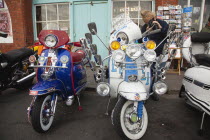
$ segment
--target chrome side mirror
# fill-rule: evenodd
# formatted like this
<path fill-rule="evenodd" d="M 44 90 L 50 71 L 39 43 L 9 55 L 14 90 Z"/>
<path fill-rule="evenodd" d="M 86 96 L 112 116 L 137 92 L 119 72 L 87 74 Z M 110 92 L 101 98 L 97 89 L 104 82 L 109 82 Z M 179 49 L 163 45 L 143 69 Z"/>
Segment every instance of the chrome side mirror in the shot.
<path fill-rule="evenodd" d="M 92 35 L 96 35 L 97 33 L 97 28 L 95 22 L 92 22 L 88 24 L 89 31 L 90 31 Z"/>
<path fill-rule="evenodd" d="M 88 48 L 88 45 L 86 39 L 82 38 L 80 40 L 80 44 L 81 44 L 83 49 L 86 50 L 84 49 Z"/>
<path fill-rule="evenodd" d="M 97 48 L 96 44 L 91 44 L 90 47 L 91 51 L 93 55 L 97 55 Z"/>
<path fill-rule="evenodd" d="M 92 44 L 92 37 L 91 33 L 86 33 L 85 36 L 87 40 L 88 44 Z"/>
<path fill-rule="evenodd" d="M 96 66 L 95 62 L 91 61 L 90 62 L 90 66 L 92 71 L 96 71 Z"/>
<path fill-rule="evenodd" d="M 91 59 L 92 55 L 91 51 L 89 50 L 91 49 L 86 49 L 87 54 L 89 59 Z"/>
<path fill-rule="evenodd" d="M 100 55 L 95 55 L 94 58 L 97 64 L 100 65 L 102 64 L 102 60 Z"/>

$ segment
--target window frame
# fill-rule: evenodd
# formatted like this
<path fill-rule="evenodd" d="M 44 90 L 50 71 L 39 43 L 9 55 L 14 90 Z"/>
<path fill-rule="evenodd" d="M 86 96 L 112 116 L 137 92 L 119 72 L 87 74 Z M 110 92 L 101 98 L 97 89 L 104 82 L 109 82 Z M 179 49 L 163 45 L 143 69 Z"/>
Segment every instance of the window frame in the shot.
<path fill-rule="evenodd" d="M 111 13 L 112 17 L 111 16 L 112 22 L 114 18 L 113 15 L 114 2 L 121 2 L 119 1 L 124 2 L 125 2 L 125 8 L 126 9 L 127 4 L 127 2 L 132 1 L 138 1 L 138 7 L 140 7 L 141 3 L 141 1 L 147 1 L 152 3 L 152 7 L 151 8 L 154 13 L 155 11 L 155 0 L 112 0 L 112 9 Z M 133 18 L 130 19 L 135 19 L 136 20 L 137 19 L 138 21 L 138 27 L 140 24 L 140 20 L 142 20 L 142 17 L 140 17 L 140 13 L 138 11 L 138 18 Z M 125 12 L 127 11 L 125 10 Z"/>
<path fill-rule="evenodd" d="M 71 25 L 70 21 L 71 15 L 69 14 L 71 14 L 70 10 L 71 12 L 70 7 L 71 3 L 69 2 L 66 2 L 62 3 L 53 3 L 39 4 L 35 4 L 34 7 L 35 14 L 34 15 L 34 25 L 35 29 L 34 27 L 35 34 L 34 32 L 35 40 L 38 40 L 37 25 L 37 23 L 46 23 L 46 24 L 50 22 L 56 22 L 59 26 L 59 23 L 60 21 L 69 22 L 69 34 L 68 34 L 70 38 L 70 34 L 71 34 L 70 32 L 71 28 L 70 30 Z M 59 18 L 59 14 L 58 5 L 60 4 L 68 4 L 69 8 L 69 12 L 68 10 L 69 15 L 69 19 L 67 20 L 60 20 Z M 48 20 L 47 17 L 47 5 L 56 5 L 57 11 L 57 20 Z M 43 6 L 45 7 L 46 21 L 37 21 L 36 16 L 37 16 L 36 7 L 38 6 Z"/>

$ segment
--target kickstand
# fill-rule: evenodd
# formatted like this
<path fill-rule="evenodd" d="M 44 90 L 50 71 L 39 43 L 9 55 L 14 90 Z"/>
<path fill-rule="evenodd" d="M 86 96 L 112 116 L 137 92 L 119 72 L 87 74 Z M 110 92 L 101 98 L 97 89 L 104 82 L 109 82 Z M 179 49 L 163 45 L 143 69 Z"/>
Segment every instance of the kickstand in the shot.
<path fill-rule="evenodd" d="M 81 111 L 83 110 L 81 105 L 80 102 L 79 96 L 77 96 L 79 107 L 78 105 L 78 110 Z"/>
<path fill-rule="evenodd" d="M 111 99 L 111 97 L 109 97 L 108 102 L 106 109 L 105 115 L 109 116 L 107 115 L 109 115 L 108 110 L 109 110 L 109 106 Z"/>
<path fill-rule="evenodd" d="M 203 124 L 205 117 L 206 112 L 203 112 L 201 123 L 200 127 L 199 132 L 198 132 L 201 137 L 203 134 Z"/>

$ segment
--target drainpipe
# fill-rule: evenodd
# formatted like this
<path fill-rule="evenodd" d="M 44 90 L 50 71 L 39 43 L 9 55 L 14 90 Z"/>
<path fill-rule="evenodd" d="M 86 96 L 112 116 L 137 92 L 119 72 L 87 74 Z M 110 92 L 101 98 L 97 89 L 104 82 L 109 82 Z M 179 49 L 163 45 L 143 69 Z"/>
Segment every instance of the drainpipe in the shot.
<path fill-rule="evenodd" d="M 190 5 L 190 1 L 192 0 L 188 0 L 187 3 L 188 8 Z"/>
<path fill-rule="evenodd" d="M 202 29 L 203 21 L 204 10 L 205 4 L 205 0 L 202 0 L 201 9 L 200 18 L 199 29 L 199 33 Z"/>

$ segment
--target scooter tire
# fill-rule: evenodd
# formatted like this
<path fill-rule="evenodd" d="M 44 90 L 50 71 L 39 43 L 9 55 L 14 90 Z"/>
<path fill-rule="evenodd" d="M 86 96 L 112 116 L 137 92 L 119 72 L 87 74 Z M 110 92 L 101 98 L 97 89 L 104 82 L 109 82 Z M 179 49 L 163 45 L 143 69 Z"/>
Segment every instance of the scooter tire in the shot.
<path fill-rule="evenodd" d="M 33 108 L 31 112 L 31 123 L 35 131 L 39 133 L 44 133 L 48 131 L 51 127 L 53 121 L 54 117 L 54 115 L 52 121 L 52 122 L 49 123 L 51 123 L 49 127 L 49 128 L 44 130 L 41 124 L 41 116 L 40 114 L 42 110 L 42 107 L 47 97 L 48 98 L 49 96 L 51 97 L 50 95 L 46 95 L 44 96 L 38 96 L 34 103 Z"/>
<path fill-rule="evenodd" d="M 120 97 L 117 102 L 112 112 L 111 118 L 112 122 L 112 124 L 113 124 L 116 131 L 120 137 L 124 140 L 129 140 L 124 133 L 121 127 L 120 118 L 121 111 L 124 104 L 125 104 L 126 100 L 125 98 Z"/>
<path fill-rule="evenodd" d="M 124 140 L 126 140 L 133 139 L 131 140 L 141 139 L 144 135 L 147 129 L 148 123 L 148 117 L 147 112 L 144 106 L 143 110 L 143 115 L 144 117 L 142 118 L 143 124 L 142 128 L 138 133 L 134 134 L 133 134 L 127 130 L 126 126 L 125 126 L 124 114 L 121 113 L 125 113 L 126 108 L 130 105 L 133 104 L 133 101 L 129 101 L 122 97 L 121 97 L 116 104 L 114 110 L 113 108 L 112 117 L 112 122 L 114 126 L 116 131 L 120 137 Z"/>

